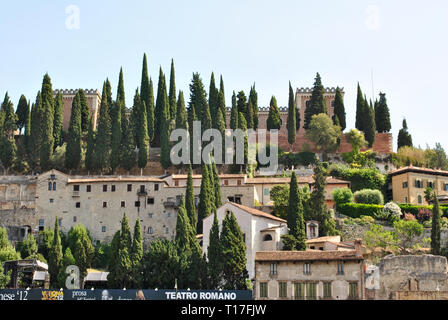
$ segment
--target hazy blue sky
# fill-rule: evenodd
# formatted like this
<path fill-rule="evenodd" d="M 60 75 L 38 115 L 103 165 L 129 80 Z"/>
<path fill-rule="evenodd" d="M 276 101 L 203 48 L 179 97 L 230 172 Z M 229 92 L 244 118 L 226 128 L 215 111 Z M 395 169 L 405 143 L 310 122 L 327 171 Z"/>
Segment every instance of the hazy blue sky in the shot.
<path fill-rule="evenodd" d="M 224 77 L 227 104 L 229 105 L 232 91 L 243 90 L 248 92 L 254 81 L 259 94 L 259 106 L 268 106 L 271 95 L 275 95 L 281 106 L 287 106 L 289 80 L 295 87 L 311 87 L 316 73 L 320 71 L 324 86 L 340 86 L 346 89 L 345 103 L 349 128 L 354 127 L 357 81 L 370 99 L 372 95 L 371 73 L 373 69 L 375 96 L 381 91 L 386 93 L 391 113 L 395 149 L 397 133 L 405 116 L 416 145 L 433 145 L 439 141 L 448 149 L 447 123 L 448 29 L 448 0 L 413 1 L 389 0 L 330 0 L 304 1 L 300 0 L 156 1 L 61 1 L 2 1 L 0 20 L 0 100 L 7 90 L 16 106 L 21 93 L 34 101 L 45 71 L 50 74 L 54 88 L 95 88 L 100 90 L 105 77 L 110 78 L 115 96 L 120 66 L 124 69 L 127 106 L 131 105 L 133 95 L 140 82 L 142 57 L 144 52 L 148 53 L 150 75 L 157 84 L 159 65 L 168 77 L 171 58 L 175 61 L 177 87 L 189 97 L 188 87 L 193 72 L 200 72 L 207 89 L 211 72 Z M 77 26 L 74 11 L 68 10 L 72 4 L 79 8 L 79 29 L 73 28 Z"/>

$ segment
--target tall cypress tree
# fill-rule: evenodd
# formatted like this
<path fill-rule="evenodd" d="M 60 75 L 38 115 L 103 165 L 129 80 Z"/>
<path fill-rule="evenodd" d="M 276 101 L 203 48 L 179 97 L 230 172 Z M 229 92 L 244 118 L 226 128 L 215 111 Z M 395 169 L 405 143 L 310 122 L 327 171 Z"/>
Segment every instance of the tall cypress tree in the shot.
<path fill-rule="evenodd" d="M 359 82 L 358 81 L 357 94 L 356 113 L 356 117 L 355 128 L 359 130 L 360 131 L 364 132 L 364 126 L 365 120 L 364 122 L 365 116 L 365 101 L 363 97 L 363 94 L 361 90 Z"/>
<path fill-rule="evenodd" d="M 208 263 L 210 279 L 210 289 L 219 289 L 222 281 L 222 249 L 220 239 L 219 225 L 216 210 L 214 214 L 214 219 L 212 227 L 210 231 L 209 239 L 209 245 L 207 251 L 208 259 Z"/>
<path fill-rule="evenodd" d="M 121 113 L 122 99 L 115 101 L 111 107 L 111 144 L 110 165 L 113 172 L 116 168 L 120 166 L 121 160 L 121 154 L 122 132 L 122 124 Z"/>
<path fill-rule="evenodd" d="M 376 106 L 375 113 L 375 118 L 377 131 L 380 133 L 390 132 L 391 128 L 390 116 L 389 109 L 387 105 L 386 95 L 384 93 L 380 93 L 380 98 L 379 102 L 374 106 Z"/>
<path fill-rule="evenodd" d="M 85 95 L 85 93 L 83 89 L 79 89 L 78 92 L 79 92 L 81 107 L 81 124 L 82 132 L 84 133 L 88 131 L 88 125 L 90 114 L 89 108 L 88 101 Z M 102 99 L 104 99 L 104 96 L 102 96 Z"/>
<path fill-rule="evenodd" d="M 221 74 L 220 81 L 220 88 L 219 93 L 222 95 L 223 99 L 223 103 L 219 106 L 222 113 L 222 116 L 224 120 L 225 126 L 227 129 L 227 110 L 225 100 L 225 94 L 224 83 L 222 75 Z"/>
<path fill-rule="evenodd" d="M 81 137 L 81 112 L 80 97 L 77 92 L 73 100 L 70 119 L 69 127 L 68 132 L 66 153 L 65 160 L 65 165 L 67 169 L 74 169 L 78 168 L 81 160 L 81 146 L 82 142 Z"/>
<path fill-rule="evenodd" d="M 238 111 L 244 115 L 248 128 L 253 128 L 253 111 L 252 106 L 249 107 L 246 96 L 243 90 L 237 93 L 237 103 Z"/>
<path fill-rule="evenodd" d="M 1 120 L 0 127 L 0 131 L 1 135 L 0 139 L 0 159 L 2 163 L 5 168 L 10 168 L 13 164 L 15 160 L 17 149 L 14 137 L 14 132 L 17 128 L 17 117 L 14 111 L 13 104 L 10 99 L 6 92 L 5 97 L 0 109 L 0 116 Z"/>
<path fill-rule="evenodd" d="M 40 125 L 42 117 L 43 110 L 41 92 L 39 91 L 36 98 L 36 102 L 33 106 L 31 113 L 31 129 L 29 149 L 31 166 L 35 169 L 38 167 L 40 158 L 40 151 L 42 140 Z"/>
<path fill-rule="evenodd" d="M 64 103 L 63 98 L 61 92 L 58 92 L 55 98 L 55 102 L 54 121 L 53 126 L 54 146 L 55 150 L 57 146 L 61 146 L 63 143 L 63 123 L 64 107 Z"/>
<path fill-rule="evenodd" d="M 136 157 L 135 148 L 132 129 L 129 119 L 126 118 L 122 119 L 122 126 L 123 130 L 122 135 L 122 140 L 121 147 L 122 145 L 121 156 L 121 167 L 129 171 L 136 165 Z"/>
<path fill-rule="evenodd" d="M 162 148 L 161 140 L 161 136 L 163 132 L 167 130 L 168 126 L 168 122 L 170 119 L 170 111 L 169 100 L 167 92 L 165 77 L 163 73 L 162 68 L 160 68 L 159 73 L 159 77 L 158 90 L 155 109 L 155 120 L 154 124 L 155 130 L 155 140 Z"/>
<path fill-rule="evenodd" d="M 54 113 L 54 101 L 52 85 L 51 80 L 47 72 L 44 76 L 42 84 L 41 95 L 42 93 L 42 100 L 44 104 L 46 100 L 48 101 L 49 105 L 52 109 L 52 113 Z"/>
<path fill-rule="evenodd" d="M 42 85 L 42 101 L 43 109 L 41 123 L 41 133 L 42 141 L 40 153 L 40 164 L 43 169 L 46 170 L 50 167 L 50 161 L 53 154 L 54 142 L 53 132 L 54 120 L 54 112 L 55 106 L 52 87 L 51 80 L 48 74 L 45 74 Z"/>
<path fill-rule="evenodd" d="M 305 240 L 306 242 L 306 236 L 304 218 L 304 212 L 300 195 L 299 187 L 297 179 L 295 172 L 293 172 L 291 177 L 290 186 L 290 190 L 287 213 L 287 222 L 289 230 L 289 234 L 294 237 L 294 248 L 289 248 L 292 250 L 304 251 L 306 248 Z"/>
<path fill-rule="evenodd" d="M 249 101 L 251 104 L 253 112 L 253 128 L 256 130 L 258 127 L 258 94 L 255 88 L 255 82 L 254 84 L 251 88 L 249 96 Z"/>
<path fill-rule="evenodd" d="M 288 135 L 288 140 L 291 149 L 296 140 L 296 108 L 293 90 L 291 84 L 291 82 L 289 82 L 289 92 L 288 113 L 287 123 Z"/>
<path fill-rule="evenodd" d="M 139 143 L 138 164 L 139 168 L 145 168 L 147 164 L 148 160 L 149 148 L 149 140 L 147 127 L 147 123 L 146 106 L 143 100 L 140 107 L 139 128 L 138 126 L 139 134 Z"/>
<path fill-rule="evenodd" d="M 217 128 L 217 118 L 215 115 L 217 115 L 218 107 L 218 89 L 216 88 L 215 81 L 214 72 L 212 72 L 211 77 L 209 89 L 209 99 L 208 101 L 210 109 L 210 114 L 213 115 L 212 122 L 212 126 L 213 128 Z"/>
<path fill-rule="evenodd" d="M 275 97 L 276 96 L 272 96 L 270 103 L 270 107 L 269 114 L 267 120 L 267 130 L 276 130 L 274 129 L 280 130 L 281 126 L 281 119 L 280 112 L 277 106 L 277 101 Z"/>
<path fill-rule="evenodd" d="M 208 129 L 212 128 L 212 123 L 210 111 L 210 107 L 207 101 L 205 89 L 201 79 L 199 73 L 194 73 L 193 76 L 192 82 L 190 85 L 190 95 L 189 108 L 194 110 L 194 112 L 197 117 L 197 119 L 201 121 L 201 126 L 202 132 Z"/>
<path fill-rule="evenodd" d="M 398 136 L 398 149 L 402 148 L 400 147 L 408 146 L 412 147 L 413 146 L 412 137 L 409 133 L 408 130 L 406 119 L 403 119 L 402 128 L 403 129 L 400 129 Z"/>
<path fill-rule="evenodd" d="M 122 66 L 120 69 L 118 86 L 117 87 L 117 96 L 116 101 L 119 103 L 125 104 L 125 98 L 124 79 Z M 111 116 L 112 118 L 112 114 L 111 112 Z M 112 111 L 115 112 L 115 111 L 116 110 Z"/>
<path fill-rule="evenodd" d="M 334 120 L 335 122 L 337 118 L 337 120 L 343 132 L 346 128 L 346 115 L 344 103 L 343 101 L 341 89 L 338 86 L 336 89 L 336 93 L 334 103 Z"/>
<path fill-rule="evenodd" d="M 122 220 L 121 225 L 120 239 L 118 248 L 117 257 L 116 281 L 120 287 L 127 287 L 132 284 L 132 263 L 131 259 L 132 245 L 132 238 L 129 223 L 125 213 Z"/>
<path fill-rule="evenodd" d="M 437 196 L 434 192 L 433 197 L 433 214 L 432 218 L 431 241 L 431 253 L 434 255 L 441 255 L 441 210 L 439 206 L 439 202 L 437 198 Z"/>
<path fill-rule="evenodd" d="M 197 233 L 202 235 L 203 229 L 203 219 L 207 217 L 211 214 L 213 206 L 211 202 L 211 192 L 213 192 L 210 186 L 210 181 L 209 177 L 208 166 L 204 164 L 202 167 L 202 175 L 200 192 L 199 199 L 198 212 Z"/>
<path fill-rule="evenodd" d="M 313 115 L 315 115 L 323 113 L 327 113 L 326 103 L 324 97 L 325 90 L 322 84 L 321 78 L 319 73 L 317 73 L 314 84 L 310 101 L 308 107 L 306 107 L 304 117 L 305 115 L 304 124 L 304 128 L 308 130 Z"/>
<path fill-rule="evenodd" d="M 95 151 L 96 145 L 95 147 L 96 138 L 95 133 L 93 129 L 92 123 L 92 119 L 90 116 L 89 123 L 89 127 L 87 137 L 87 144 L 86 148 L 85 165 L 86 169 L 90 171 L 94 171 L 97 167 L 96 168 L 97 165 L 95 155 Z"/>
<path fill-rule="evenodd" d="M 24 141 L 25 151 L 27 156 L 27 160 L 28 164 L 30 162 L 31 150 L 31 110 L 30 110 L 27 115 L 27 117 L 25 123 Z"/>
<path fill-rule="evenodd" d="M 193 173 L 192 171 L 191 164 L 189 167 L 187 179 L 186 195 L 185 197 L 186 201 L 185 208 L 186 206 L 186 211 L 189 218 L 190 223 L 193 228 L 197 225 L 197 219 L 195 202 L 194 195 L 193 179 L 192 177 Z"/>
<path fill-rule="evenodd" d="M 214 161 L 212 164 L 212 172 L 214 183 L 214 190 L 215 208 L 217 209 L 222 206 L 222 199 L 220 183 L 219 175 L 216 164 Z"/>
<path fill-rule="evenodd" d="M 364 98 L 364 126 L 363 124 L 364 130 L 365 138 L 368 143 L 369 147 L 372 147 L 375 140 L 376 132 L 375 117 L 375 113 L 372 106 L 369 106 L 368 102 Z"/>
<path fill-rule="evenodd" d="M 140 219 L 137 219 L 135 225 L 134 229 L 133 240 L 131 250 L 131 254 L 132 276 L 132 284 L 134 288 L 140 288 L 142 280 L 142 268 L 143 250 L 143 246 L 142 233 L 141 228 Z"/>
<path fill-rule="evenodd" d="M 170 115 L 170 119 L 174 120 L 176 119 L 177 109 L 177 95 L 175 81 L 175 72 L 174 61 L 173 58 L 171 62 L 170 81 L 169 95 Z"/>
<path fill-rule="evenodd" d="M 50 274 L 50 283 L 52 288 L 57 288 L 58 282 L 58 276 L 62 269 L 62 261 L 63 257 L 62 248 L 61 237 L 60 237 L 58 220 L 56 217 L 55 222 L 53 240 L 50 248 L 49 255 L 49 259 L 48 270 Z"/>
<path fill-rule="evenodd" d="M 183 91 L 179 91 L 179 95 L 177 103 L 176 128 L 177 129 L 188 129 L 187 113 L 185 105 L 185 103 Z"/>
<path fill-rule="evenodd" d="M 237 105 L 236 101 L 236 97 L 235 92 L 233 92 L 232 99 L 232 104 L 230 120 L 230 127 L 232 130 L 236 130 L 238 127 L 239 119 L 239 114 Z"/>
<path fill-rule="evenodd" d="M 30 112 L 29 108 L 30 108 L 29 104 L 25 96 L 22 94 L 19 100 L 16 111 L 17 122 L 16 123 L 20 133 L 22 130 L 25 127 L 28 114 Z"/>
<path fill-rule="evenodd" d="M 144 100 L 146 105 L 147 116 L 148 136 L 151 144 L 154 139 L 155 122 L 154 105 L 154 95 L 153 82 L 151 78 L 150 80 L 149 93 L 149 104 L 147 104 L 146 100 Z"/>
<path fill-rule="evenodd" d="M 118 275 L 118 256 L 117 256 L 120 244 L 120 230 L 117 230 L 114 235 L 111 242 L 110 251 L 111 252 L 107 267 L 109 274 L 107 278 L 109 288 L 115 288 L 119 286 L 117 279 Z"/>
<path fill-rule="evenodd" d="M 95 146 L 95 151 L 96 167 L 101 170 L 108 170 L 110 163 L 111 136 L 111 123 L 109 107 L 109 99 L 107 86 L 107 82 L 103 85 L 102 98 L 99 116 L 98 124 L 98 128 Z"/>

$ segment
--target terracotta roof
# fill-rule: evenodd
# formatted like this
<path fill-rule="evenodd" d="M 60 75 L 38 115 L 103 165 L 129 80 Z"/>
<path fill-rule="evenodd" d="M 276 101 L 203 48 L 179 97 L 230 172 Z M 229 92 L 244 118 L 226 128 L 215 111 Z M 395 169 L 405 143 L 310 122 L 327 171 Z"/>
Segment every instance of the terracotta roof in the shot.
<path fill-rule="evenodd" d="M 357 251 L 354 250 L 350 251 L 276 251 L 256 252 L 255 260 L 260 262 L 265 261 L 267 262 L 272 261 L 316 261 L 339 260 L 363 260 L 362 255 L 357 255 Z"/>
<path fill-rule="evenodd" d="M 262 230 L 259 232 L 264 232 L 273 231 L 281 227 L 282 226 L 272 226 L 274 227 L 270 227 Z"/>
<path fill-rule="evenodd" d="M 406 166 L 390 172 L 390 175 L 393 176 L 406 173 L 409 172 L 421 173 L 426 174 L 437 175 L 448 176 L 448 171 L 438 170 L 426 168 L 410 166 Z"/>
<path fill-rule="evenodd" d="M 227 202 L 255 216 L 258 216 L 285 223 L 288 221 L 275 216 L 256 209 L 248 207 L 238 204 L 231 202 Z"/>
<path fill-rule="evenodd" d="M 265 177 L 261 178 L 248 178 L 246 181 L 247 184 L 283 184 L 290 183 L 290 179 L 288 176 L 287 178 L 281 177 Z M 314 180 L 312 176 L 306 177 L 297 176 L 297 180 L 299 184 L 313 184 Z M 349 182 L 344 180 L 337 179 L 332 177 L 328 177 L 326 181 L 328 185 L 329 184 L 349 184 Z"/>
<path fill-rule="evenodd" d="M 111 177 L 106 176 L 102 177 L 80 178 L 69 178 L 67 182 L 68 184 L 77 183 L 84 183 L 105 182 L 151 182 L 168 183 L 164 180 L 159 178 L 153 177 L 138 176 L 126 177 Z"/>
<path fill-rule="evenodd" d="M 246 174 L 220 174 L 219 177 L 220 179 L 233 178 L 242 178 L 246 177 Z M 176 174 L 178 175 L 172 175 L 171 177 L 174 179 L 187 179 L 188 177 L 188 175 L 180 174 Z M 191 176 L 194 179 L 202 179 L 202 175 L 195 174 Z"/>
<path fill-rule="evenodd" d="M 340 240 L 340 236 L 328 236 L 324 237 L 315 238 L 307 240 L 306 239 L 306 243 L 312 243 L 329 242 L 335 242 L 340 243 L 336 240 Z"/>

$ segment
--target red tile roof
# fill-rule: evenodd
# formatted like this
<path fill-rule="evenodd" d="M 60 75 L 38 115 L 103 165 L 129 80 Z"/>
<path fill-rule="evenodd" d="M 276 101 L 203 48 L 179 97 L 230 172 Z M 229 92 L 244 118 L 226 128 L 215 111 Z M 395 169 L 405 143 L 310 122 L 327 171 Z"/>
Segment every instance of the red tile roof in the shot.
<path fill-rule="evenodd" d="M 248 207 L 238 204 L 231 202 L 227 202 L 255 216 L 258 216 L 285 223 L 288 221 L 275 216 L 256 209 Z"/>
<path fill-rule="evenodd" d="M 357 251 L 353 250 L 351 251 L 276 251 L 256 252 L 255 261 L 262 262 L 270 262 L 275 261 L 279 262 L 284 261 L 317 261 L 340 260 L 363 260 L 362 255 L 357 255 Z"/>
<path fill-rule="evenodd" d="M 421 173 L 426 174 L 437 175 L 448 176 L 448 171 L 438 170 L 427 168 L 418 167 L 410 166 L 406 166 L 390 172 L 390 175 L 393 176 L 406 173 L 408 172 Z"/>

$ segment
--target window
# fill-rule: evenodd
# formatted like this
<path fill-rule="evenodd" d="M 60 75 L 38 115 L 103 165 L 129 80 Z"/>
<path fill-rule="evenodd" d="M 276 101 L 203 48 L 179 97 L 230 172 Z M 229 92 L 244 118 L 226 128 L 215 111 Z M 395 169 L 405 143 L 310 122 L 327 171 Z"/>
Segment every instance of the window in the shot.
<path fill-rule="evenodd" d="M 39 219 L 39 226 L 44 226 L 44 219 Z"/>
<path fill-rule="evenodd" d="M 415 187 L 418 188 L 423 188 L 423 182 L 420 180 L 416 179 L 415 182 Z"/>
<path fill-rule="evenodd" d="M 323 284 L 323 297 L 328 299 L 332 297 L 332 286 L 331 282 L 326 282 L 324 283 Z"/>
<path fill-rule="evenodd" d="M 403 202 L 408 203 L 408 197 L 405 197 L 405 201 Z"/>
<path fill-rule="evenodd" d="M 403 182 L 402 187 L 403 185 L 403 189 L 409 188 L 408 187 L 408 182 Z"/>
<path fill-rule="evenodd" d="M 246 243 L 246 236 L 244 232 L 243 235 L 243 242 Z"/>
<path fill-rule="evenodd" d="M 148 227 L 148 234 L 153 234 L 153 228 L 152 227 Z"/>
<path fill-rule="evenodd" d="M 343 263 L 338 263 L 337 266 L 337 273 L 338 275 L 342 275 L 344 274 L 343 267 Z"/>
<path fill-rule="evenodd" d="M 445 190 L 443 191 L 448 191 L 448 184 L 445 183 L 443 189 Z"/>
<path fill-rule="evenodd" d="M 114 185 L 111 186 L 111 191 L 114 192 L 116 191 L 116 186 Z"/>
<path fill-rule="evenodd" d="M 103 202 L 103 208 L 107 208 L 107 202 Z"/>
<path fill-rule="evenodd" d="M 80 208 L 81 203 L 80 202 L 76 202 L 75 206 L 76 208 Z"/>
<path fill-rule="evenodd" d="M 295 283 L 294 286 L 294 298 L 297 300 L 303 300 L 305 295 L 304 296 L 305 291 L 305 287 L 304 283 Z"/>
<path fill-rule="evenodd" d="M 286 298 L 287 296 L 287 283 L 285 282 L 279 282 L 279 298 Z"/>
<path fill-rule="evenodd" d="M 241 196 L 235 196 L 235 203 L 240 204 L 242 204 L 241 200 Z"/>
<path fill-rule="evenodd" d="M 48 185 L 48 190 L 51 191 L 52 189 L 52 182 L 49 182 Z"/>
<path fill-rule="evenodd" d="M 56 191 L 56 182 L 53 182 L 53 191 Z"/>
<path fill-rule="evenodd" d="M 276 263 L 272 263 L 271 265 L 270 263 L 270 275 L 276 275 L 277 273 L 277 265 Z"/>
<path fill-rule="evenodd" d="M 145 185 L 141 185 L 140 188 L 140 193 L 145 193 Z"/>
<path fill-rule="evenodd" d="M 80 186 L 78 185 L 74 185 L 73 187 L 73 191 L 78 192 L 79 192 Z"/>
<path fill-rule="evenodd" d="M 317 283 L 307 283 L 306 288 L 306 299 L 309 300 L 316 300 L 317 296 Z"/>
<path fill-rule="evenodd" d="M 267 298 L 268 296 L 268 287 L 266 282 L 262 282 L 261 284 L 260 282 L 260 298 Z"/>
<path fill-rule="evenodd" d="M 427 183 L 427 187 L 430 188 L 434 188 L 434 182 L 432 181 L 428 181 Z"/>
<path fill-rule="evenodd" d="M 264 195 L 268 196 L 269 194 L 269 188 L 265 188 L 264 191 Z"/>
<path fill-rule="evenodd" d="M 171 217 L 171 212 L 168 212 L 167 216 L 170 217 Z"/>
<path fill-rule="evenodd" d="M 154 187 L 154 191 L 158 191 L 159 189 L 159 184 L 155 184 Z"/>
<path fill-rule="evenodd" d="M 126 207 L 126 205 L 125 201 L 121 201 L 121 207 L 124 208 Z"/>
<path fill-rule="evenodd" d="M 421 204 L 422 204 L 423 200 L 422 202 L 422 196 L 420 195 L 418 195 L 418 203 Z"/>
<path fill-rule="evenodd" d="M 175 180 L 175 185 L 176 187 L 179 186 L 179 181 L 177 180 Z"/>
<path fill-rule="evenodd" d="M 153 213 L 150 213 L 148 214 L 149 218 L 153 218 Z"/>
<path fill-rule="evenodd" d="M 241 184 L 241 180 L 238 179 L 237 181 L 237 185 L 240 186 Z"/>
<path fill-rule="evenodd" d="M 106 226 L 102 226 L 102 232 L 105 233 L 106 231 Z"/>
<path fill-rule="evenodd" d="M 51 180 L 55 180 L 56 179 L 55 174 L 51 174 L 50 177 Z"/>
<path fill-rule="evenodd" d="M 167 226 L 165 229 L 165 234 L 168 234 L 169 233 L 169 229 Z"/>
<path fill-rule="evenodd" d="M 140 201 L 135 201 L 135 207 L 140 207 Z"/>
<path fill-rule="evenodd" d="M 54 203 L 54 199 L 49 199 L 50 204 L 51 203 Z"/>
<path fill-rule="evenodd" d="M 75 222 L 77 222 L 77 217 L 75 215 L 73 218 L 73 222 L 77 223 Z"/>
<path fill-rule="evenodd" d="M 127 191 L 130 192 L 132 191 L 132 184 L 128 184 L 127 187 Z"/>
<path fill-rule="evenodd" d="M 87 185 L 86 188 L 86 192 L 91 192 L 91 185 Z"/>
<path fill-rule="evenodd" d="M 305 275 L 309 275 L 311 274 L 310 269 L 310 265 L 309 263 L 305 263 L 304 266 L 304 273 Z"/>
<path fill-rule="evenodd" d="M 264 241 L 272 241 L 273 240 L 271 235 L 269 234 L 265 235 L 265 236 L 263 240 Z"/>
<path fill-rule="evenodd" d="M 154 203 L 154 198 L 147 198 L 147 204 L 153 205 Z"/>
<path fill-rule="evenodd" d="M 229 184 L 228 180 L 224 180 L 224 185 L 226 186 L 230 185 Z"/>
<path fill-rule="evenodd" d="M 61 226 L 62 224 L 62 219 L 58 219 L 58 225 Z"/>
<path fill-rule="evenodd" d="M 349 286 L 349 298 L 352 299 L 357 299 L 358 297 L 358 284 L 356 283 L 350 283 Z"/>
<path fill-rule="evenodd" d="M 107 192 L 108 186 L 107 185 L 103 185 L 103 192 Z"/>

